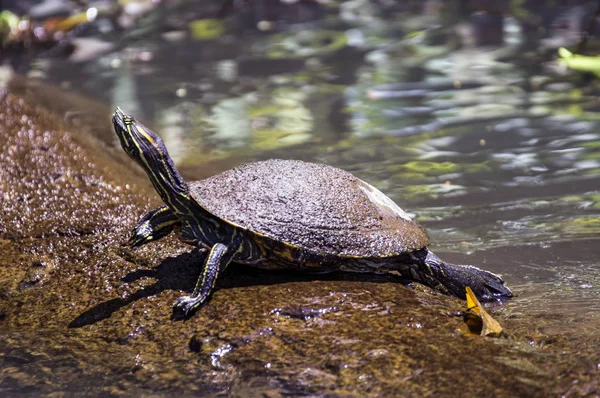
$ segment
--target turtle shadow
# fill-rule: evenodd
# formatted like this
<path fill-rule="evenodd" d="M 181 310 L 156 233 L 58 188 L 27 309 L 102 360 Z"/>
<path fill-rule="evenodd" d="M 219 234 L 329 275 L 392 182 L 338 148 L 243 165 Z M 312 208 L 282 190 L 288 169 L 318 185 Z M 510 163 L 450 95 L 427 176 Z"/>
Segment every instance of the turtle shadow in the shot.
<path fill-rule="evenodd" d="M 156 278 L 154 283 L 138 290 L 126 297 L 118 297 L 98 304 L 80 314 L 68 324 L 68 328 L 78 328 L 93 324 L 108 318 L 116 311 L 138 300 L 156 295 L 166 290 L 183 290 L 190 293 L 195 285 L 205 258 L 206 254 L 198 250 L 167 258 L 154 269 L 140 269 L 130 272 L 120 280 L 125 283 L 132 283 L 144 278 Z M 219 279 L 215 290 L 265 285 L 274 285 L 292 282 L 331 281 L 344 281 L 393 282 L 406 284 L 411 282 L 395 275 L 335 271 L 324 273 L 318 273 L 299 270 L 266 270 L 240 264 L 232 263 Z M 175 320 L 181 319 L 174 315 Z"/>
<path fill-rule="evenodd" d="M 68 328 L 78 328 L 92 324 L 108 318 L 115 312 L 124 307 L 138 300 L 156 295 L 166 290 L 192 290 L 195 282 L 194 278 L 197 278 L 200 270 L 200 266 L 204 260 L 205 254 L 199 250 L 195 250 L 173 257 L 169 257 L 163 260 L 159 265 L 152 269 L 141 268 L 131 272 L 122 277 L 121 281 L 126 284 L 135 282 L 141 279 L 148 278 L 154 278 L 155 282 L 134 292 L 126 297 L 117 297 L 98 304 L 83 312 L 68 324 Z"/>

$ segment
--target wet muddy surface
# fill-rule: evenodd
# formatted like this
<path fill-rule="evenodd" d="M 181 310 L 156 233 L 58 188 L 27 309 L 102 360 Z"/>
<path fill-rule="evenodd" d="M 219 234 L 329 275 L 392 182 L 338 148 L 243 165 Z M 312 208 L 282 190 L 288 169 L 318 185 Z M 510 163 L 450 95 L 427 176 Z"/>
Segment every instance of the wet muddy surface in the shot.
<path fill-rule="evenodd" d="M 490 396 L 595 396 L 600 394 L 600 158 L 597 77 L 559 66 L 557 47 L 574 47 L 578 39 L 556 29 L 563 9 L 479 11 L 424 7 L 416 12 L 394 4 L 374 6 L 356 0 L 324 9 L 309 1 L 265 10 L 253 5 L 221 10 L 216 1 L 199 11 L 187 2 L 157 3 L 139 15 L 124 9 L 131 21 L 117 30 L 107 29 L 112 20 L 101 11 L 90 36 L 111 43 L 111 47 L 79 46 L 93 51 L 87 58 L 35 57 L 35 50 L 5 59 L 26 75 L 11 75 L 0 95 L 0 389 L 2 395 L 32 394 L 126 396 L 152 395 L 325 396 L 438 396 L 464 394 Z M 317 275 L 264 271 L 235 266 L 226 271 L 211 301 L 187 321 L 172 319 L 172 301 L 193 289 L 204 254 L 170 237 L 134 250 L 124 244 L 137 219 L 161 202 L 144 174 L 120 149 L 110 126 L 110 112 L 116 104 L 159 131 L 186 180 L 201 179 L 248 161 L 281 158 L 326 163 L 348 171 L 384 192 L 430 231 L 432 251 L 449 262 L 475 265 L 501 275 L 516 295 L 511 301 L 486 307 L 508 333 L 506 338 L 465 337 L 460 331 L 465 303 L 417 285 L 405 286 L 393 277 L 340 274 Z M 544 29 L 531 30 L 532 14 L 541 15 Z M 495 30 L 497 12 L 502 12 L 501 31 Z M 224 24 L 211 17 L 220 10 Z M 598 53 L 590 40 L 590 54 Z"/>

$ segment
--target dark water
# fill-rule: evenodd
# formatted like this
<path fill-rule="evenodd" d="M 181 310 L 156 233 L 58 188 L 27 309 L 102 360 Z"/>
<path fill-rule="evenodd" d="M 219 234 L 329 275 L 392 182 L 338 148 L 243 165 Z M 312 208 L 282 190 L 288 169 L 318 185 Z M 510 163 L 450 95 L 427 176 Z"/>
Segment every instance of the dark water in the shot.
<path fill-rule="evenodd" d="M 474 22 L 468 13 L 445 18 L 447 11 L 423 10 L 411 14 L 400 9 L 384 13 L 367 7 L 352 17 L 335 10 L 312 10 L 279 24 L 276 32 L 259 32 L 251 26 L 261 18 L 246 10 L 232 19 L 239 26 L 211 40 L 197 40 L 185 35 L 175 41 L 164 34 L 142 34 L 124 41 L 125 47 L 80 64 L 58 59 L 36 66 L 46 79 L 135 115 L 157 129 L 187 179 L 200 178 L 241 163 L 275 157 L 321 162 L 346 169 L 380 189 L 428 228 L 433 242 L 431 249 L 453 262 L 473 264 L 502 275 L 517 296 L 503 311 L 511 316 L 563 317 L 564 322 L 551 324 L 556 332 L 597 333 L 600 328 L 600 148 L 598 86 L 593 78 L 559 67 L 552 32 L 540 36 L 523 32 L 527 28 L 507 13 L 502 22 L 502 43 L 480 47 L 471 30 L 493 30 L 493 26 Z M 147 21 L 148 29 L 160 29 Z"/>

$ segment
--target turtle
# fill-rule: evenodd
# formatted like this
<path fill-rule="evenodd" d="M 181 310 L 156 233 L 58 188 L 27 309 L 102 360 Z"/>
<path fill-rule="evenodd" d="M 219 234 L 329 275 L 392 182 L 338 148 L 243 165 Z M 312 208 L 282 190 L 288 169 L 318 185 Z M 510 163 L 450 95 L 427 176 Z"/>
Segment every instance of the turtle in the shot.
<path fill-rule="evenodd" d="M 501 277 L 473 266 L 457 265 L 446 262 L 427 249 L 430 239 L 427 231 L 387 196 L 376 188 L 346 171 L 328 165 L 294 160 L 271 159 L 243 165 L 202 180 L 186 183 L 176 168 L 163 141 L 156 133 L 116 107 L 112 119 L 114 129 L 124 150 L 146 173 L 164 204 L 144 215 L 134 227 L 129 242 L 133 248 L 158 240 L 175 231 L 181 240 L 208 252 L 192 295 L 179 297 L 174 304 L 174 314 L 189 316 L 208 301 L 218 278 L 231 262 L 269 269 L 293 269 L 317 272 L 346 271 L 396 274 L 409 281 L 415 281 L 447 294 L 465 299 L 465 287 L 469 285 L 479 299 L 485 301 L 500 300 L 513 296 Z"/>

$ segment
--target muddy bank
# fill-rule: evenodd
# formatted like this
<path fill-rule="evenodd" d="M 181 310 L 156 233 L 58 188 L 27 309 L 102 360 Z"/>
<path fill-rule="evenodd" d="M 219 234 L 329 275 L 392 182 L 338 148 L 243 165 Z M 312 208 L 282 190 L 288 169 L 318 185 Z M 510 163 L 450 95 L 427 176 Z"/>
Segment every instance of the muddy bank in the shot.
<path fill-rule="evenodd" d="M 236 267 L 229 268 L 211 302 L 188 321 L 171 320 L 172 300 L 193 288 L 202 256 L 172 238 L 135 250 L 122 245 L 136 219 L 159 200 L 131 162 L 116 162 L 109 146 L 83 137 L 50 114 L 13 95 L 3 95 L 0 112 L 0 197 L 3 203 L 0 219 L 0 391 L 4 396 L 20 392 L 107 395 L 172 394 L 207 395 L 222 392 L 243 396 L 299 394 L 347 396 L 444 395 L 545 396 L 563 394 L 574 396 L 598 394 L 598 333 L 572 336 L 548 332 L 563 319 L 534 319 L 525 314 L 511 314 L 510 305 L 490 309 L 509 331 L 509 338 L 496 340 L 466 337 L 458 333 L 463 302 L 416 287 L 405 287 L 388 279 L 366 279 L 342 275 L 310 276 L 282 272 L 268 273 Z"/>

